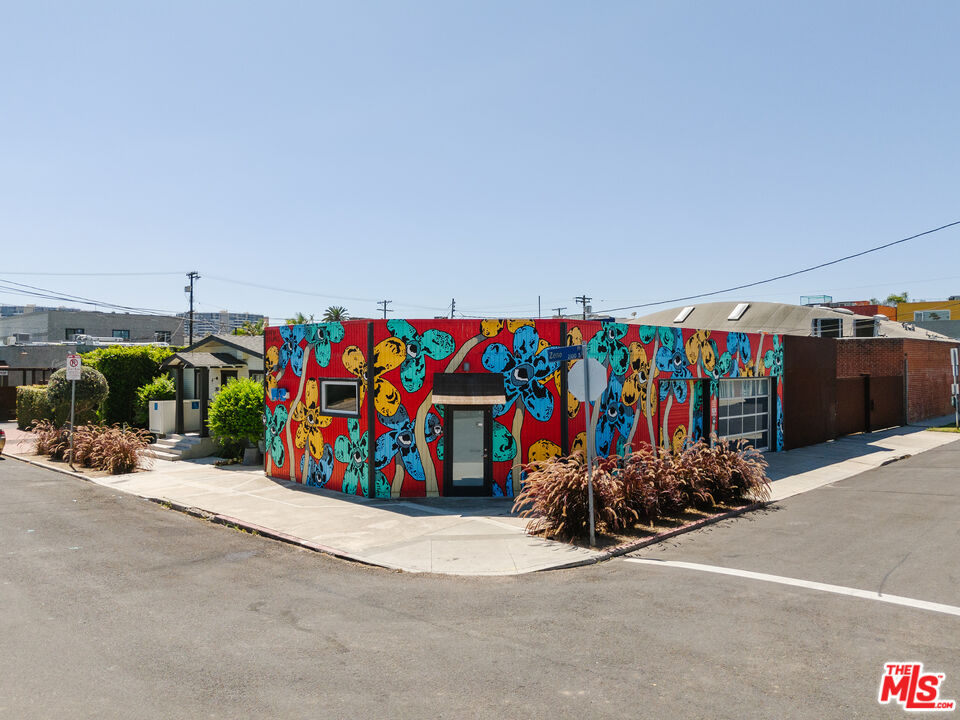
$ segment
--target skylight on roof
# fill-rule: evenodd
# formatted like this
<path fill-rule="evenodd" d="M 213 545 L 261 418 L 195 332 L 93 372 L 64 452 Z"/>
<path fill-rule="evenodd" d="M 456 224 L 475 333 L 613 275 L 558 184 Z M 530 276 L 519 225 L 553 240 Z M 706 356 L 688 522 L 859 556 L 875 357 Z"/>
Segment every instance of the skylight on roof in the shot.
<path fill-rule="evenodd" d="M 695 306 L 685 306 L 680 312 L 673 320 L 674 323 L 683 323 L 692 312 L 695 308 Z"/>
<path fill-rule="evenodd" d="M 740 320 L 750 305 L 749 303 L 740 303 L 736 305 L 736 306 L 727 318 L 727 320 L 732 321 L 736 321 Z"/>

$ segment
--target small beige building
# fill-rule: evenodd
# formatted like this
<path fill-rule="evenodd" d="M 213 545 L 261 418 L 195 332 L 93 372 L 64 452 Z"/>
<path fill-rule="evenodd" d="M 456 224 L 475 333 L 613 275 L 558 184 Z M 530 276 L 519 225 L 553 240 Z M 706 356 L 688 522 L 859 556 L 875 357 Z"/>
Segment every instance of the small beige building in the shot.
<path fill-rule="evenodd" d="M 262 382 L 264 377 L 263 352 L 263 336 L 216 335 L 209 335 L 165 360 L 162 367 L 174 375 L 178 398 L 174 401 L 156 401 L 150 404 L 150 430 L 164 434 L 198 432 L 202 438 L 208 435 L 206 420 L 209 403 L 230 379 L 251 378 Z"/>

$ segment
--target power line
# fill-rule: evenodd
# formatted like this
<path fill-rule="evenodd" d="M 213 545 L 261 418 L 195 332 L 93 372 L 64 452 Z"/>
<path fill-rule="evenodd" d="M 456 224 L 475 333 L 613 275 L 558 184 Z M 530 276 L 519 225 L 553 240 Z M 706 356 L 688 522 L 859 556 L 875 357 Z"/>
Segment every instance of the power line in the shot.
<path fill-rule="evenodd" d="M 70 294 L 45 288 L 0 279 L 0 290 L 4 290 L 18 294 L 67 302 L 97 306 L 130 312 L 134 312 L 146 314 L 169 315 L 175 314 L 168 311 L 149 308 L 122 305 Z"/>
<path fill-rule="evenodd" d="M 52 277 L 54 276 L 61 277 L 115 277 L 138 276 L 164 276 L 181 275 L 184 273 L 175 271 L 165 272 L 50 272 L 4 271 L 4 275 Z"/>
<path fill-rule="evenodd" d="M 602 310 L 600 314 L 665 304 L 670 304 L 699 298 L 708 297 L 757 286 L 806 273 L 818 269 L 836 264 L 865 255 L 952 227 L 960 224 L 960 219 L 939 227 L 846 256 L 799 270 L 770 278 L 710 292 L 692 295 L 661 301 L 645 303 Z"/>
<path fill-rule="evenodd" d="M 273 286 L 234 279 L 216 275 L 207 274 L 205 278 L 227 283 L 273 291 L 342 301 L 370 303 L 380 302 L 372 298 L 353 297 L 318 293 L 286 287 Z M 399 306 L 446 312 L 449 306 L 428 306 L 399 302 Z"/>

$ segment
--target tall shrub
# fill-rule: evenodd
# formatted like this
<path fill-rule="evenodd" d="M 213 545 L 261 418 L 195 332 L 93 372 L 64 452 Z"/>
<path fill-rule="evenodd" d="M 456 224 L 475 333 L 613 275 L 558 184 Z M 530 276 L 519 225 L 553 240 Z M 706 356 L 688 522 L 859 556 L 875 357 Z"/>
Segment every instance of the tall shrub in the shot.
<path fill-rule="evenodd" d="M 31 385 L 29 386 L 18 386 L 16 390 L 16 409 L 17 425 L 20 430 L 26 430 L 39 421 L 53 419 L 53 412 L 47 397 L 47 387 L 43 385 Z"/>
<path fill-rule="evenodd" d="M 104 375 L 92 367 L 81 366 L 81 379 L 76 381 L 75 398 L 75 423 L 81 424 L 95 418 L 97 408 L 107 396 L 109 388 Z M 47 399 L 53 411 L 55 425 L 62 425 L 69 420 L 73 382 L 66 379 L 66 369 L 59 369 L 51 375 L 47 388 Z"/>
<path fill-rule="evenodd" d="M 231 381 L 219 391 L 211 404 L 208 414 L 208 425 L 214 436 L 222 440 L 256 442 L 264 437 L 264 388 L 260 382 L 246 378 Z"/>
<path fill-rule="evenodd" d="M 137 389 L 137 400 L 135 408 L 135 420 L 138 425 L 146 425 L 149 419 L 148 406 L 151 401 L 173 400 L 176 396 L 176 388 L 173 379 L 166 375 L 162 375 Z"/>
<path fill-rule="evenodd" d="M 175 348 L 150 346 L 114 346 L 99 349 L 82 355 L 83 363 L 99 370 L 106 378 L 110 388 L 109 393 L 102 407 L 103 419 L 107 424 L 118 423 L 136 424 L 137 390 L 161 374 L 160 364 L 177 350 Z"/>

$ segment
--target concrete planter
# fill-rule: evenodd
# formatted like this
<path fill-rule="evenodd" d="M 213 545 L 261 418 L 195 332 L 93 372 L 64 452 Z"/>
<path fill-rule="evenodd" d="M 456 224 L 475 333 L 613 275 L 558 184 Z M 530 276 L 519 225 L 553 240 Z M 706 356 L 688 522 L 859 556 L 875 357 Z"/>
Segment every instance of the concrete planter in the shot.
<path fill-rule="evenodd" d="M 249 466 L 257 465 L 262 463 L 262 456 L 258 447 L 250 447 L 245 449 L 244 448 L 243 465 L 251 465 Z"/>

